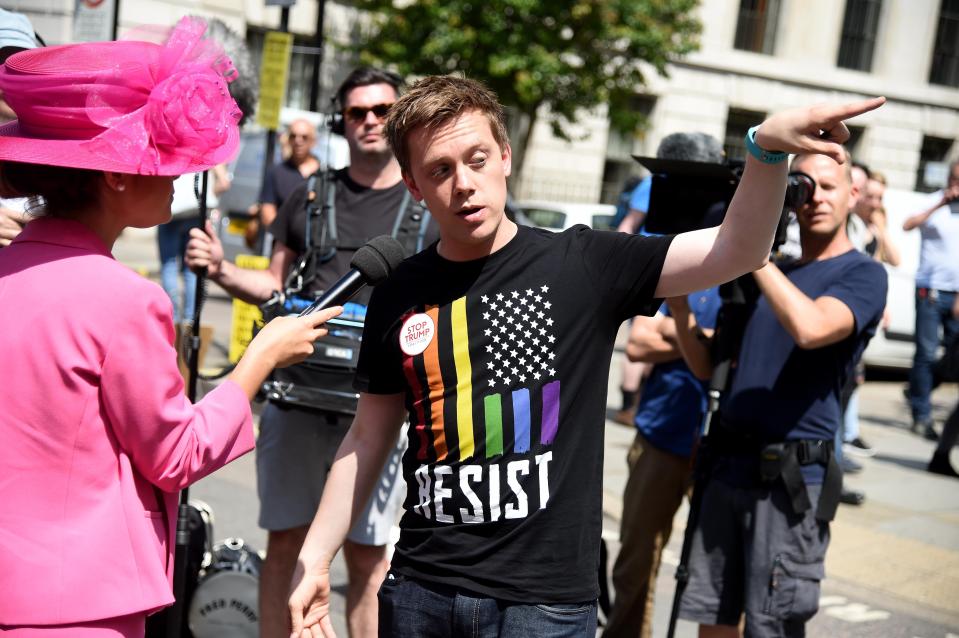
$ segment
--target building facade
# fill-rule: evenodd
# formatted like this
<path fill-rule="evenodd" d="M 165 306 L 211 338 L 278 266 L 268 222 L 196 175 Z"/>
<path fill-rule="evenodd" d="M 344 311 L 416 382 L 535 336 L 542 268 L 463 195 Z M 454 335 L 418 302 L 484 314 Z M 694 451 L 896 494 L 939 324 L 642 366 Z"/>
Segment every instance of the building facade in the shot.
<path fill-rule="evenodd" d="M 944 163 L 959 156 L 959 0 L 703 0 L 698 12 L 703 24 L 700 50 L 670 65 L 668 78 L 649 70 L 647 85 L 637 92 L 636 107 L 646 113 L 648 125 L 641 133 L 624 135 L 610 129 L 605 108 L 585 113 L 571 143 L 553 137 L 545 117 L 539 117 L 524 163 L 524 183 L 513 185 L 517 197 L 589 202 L 614 200 L 624 180 L 641 170 L 630 154 L 653 155 L 660 138 L 676 131 L 704 131 L 724 141 L 729 157 L 743 157 L 743 133 L 769 113 L 794 106 L 886 95 L 888 102 L 881 110 L 853 120 L 850 146 L 855 158 L 886 174 L 892 188 L 929 191 L 944 182 Z M 144 23 L 171 24 L 186 14 L 218 17 L 244 36 L 256 55 L 265 32 L 280 25 L 280 8 L 264 6 L 264 0 L 113 0 L 119 3 L 119 33 Z M 289 28 L 295 35 L 287 104 L 299 108 L 307 108 L 316 54 L 317 0 L 300 0 L 290 11 Z M 349 41 L 364 17 L 348 4 L 327 0 L 324 13 L 325 46 L 320 81 L 319 110 L 328 110 L 330 92 L 350 66 L 349 55 L 330 43 Z M 0 0 L 1 7 L 26 13 L 49 45 L 71 41 L 74 0 Z"/>

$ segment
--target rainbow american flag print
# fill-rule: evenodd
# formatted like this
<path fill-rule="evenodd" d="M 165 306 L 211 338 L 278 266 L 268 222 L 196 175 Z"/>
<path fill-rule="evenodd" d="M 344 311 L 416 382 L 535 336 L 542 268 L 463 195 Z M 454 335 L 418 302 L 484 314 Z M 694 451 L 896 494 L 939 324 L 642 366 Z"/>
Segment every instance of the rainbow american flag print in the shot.
<path fill-rule="evenodd" d="M 487 459 L 510 453 L 526 453 L 538 447 L 552 445 L 558 431 L 560 418 L 560 382 L 556 377 L 556 331 L 548 297 L 549 285 L 458 298 L 450 304 L 413 309 L 404 318 L 427 316 L 435 330 L 422 353 L 404 354 L 403 367 L 411 392 L 411 409 L 415 431 L 411 439 L 417 460 L 421 462 L 445 462 Z"/>

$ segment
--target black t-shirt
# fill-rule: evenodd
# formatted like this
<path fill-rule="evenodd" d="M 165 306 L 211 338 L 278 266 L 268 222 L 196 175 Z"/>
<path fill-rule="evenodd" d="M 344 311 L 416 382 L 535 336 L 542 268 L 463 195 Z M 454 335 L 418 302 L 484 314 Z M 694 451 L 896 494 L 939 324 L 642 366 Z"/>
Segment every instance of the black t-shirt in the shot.
<path fill-rule="evenodd" d="M 310 294 L 325 290 L 350 269 L 350 262 L 357 249 L 377 235 L 393 235 L 402 206 L 417 206 L 402 181 L 389 188 L 376 189 L 360 185 L 350 178 L 346 169 L 335 171 L 331 186 L 336 189 L 334 209 L 337 238 L 335 256 L 317 268 L 316 277 L 304 293 Z M 276 240 L 291 249 L 298 255 L 302 255 L 306 248 L 306 201 L 308 184 L 304 182 L 289 197 L 280 208 L 270 230 Z M 427 224 L 420 249 L 437 240 L 439 235 L 435 222 L 421 209 L 409 213 L 423 216 L 422 221 Z M 361 302 L 369 296 L 365 289 L 358 297 Z M 321 199 L 320 186 L 321 180 L 317 179 L 317 197 Z M 411 255 L 415 249 L 406 251 Z"/>
<path fill-rule="evenodd" d="M 274 204 L 279 209 L 296 188 L 304 184 L 307 178 L 302 175 L 298 168 L 289 161 L 289 159 L 273 166 L 263 183 L 259 198 L 260 203 Z"/>
<path fill-rule="evenodd" d="M 887 295 L 887 274 L 879 263 L 855 249 L 831 258 L 783 267 L 784 274 L 799 290 L 812 299 L 826 296 L 836 298 L 851 310 L 855 323 L 853 333 L 837 343 L 814 349 L 801 349 L 778 319 L 766 298 L 761 295 L 745 329 L 737 368 L 721 411 L 726 425 L 738 432 L 763 440 L 774 441 L 807 439 L 832 440 L 841 420 L 841 389 L 876 329 L 881 318 Z M 758 475 L 758 460 L 748 465 L 738 458 L 731 467 L 718 467 L 716 474 L 735 484 Z M 814 464 L 802 467 L 808 483 L 822 483 L 824 466 Z"/>
<path fill-rule="evenodd" d="M 615 337 L 622 320 L 637 314 L 653 315 L 661 302 L 653 298 L 671 237 L 648 237 L 597 231 L 579 225 L 560 234 L 521 226 L 509 244 L 485 259 L 455 263 L 439 256 L 434 245 L 404 262 L 389 280 L 374 290 L 367 318 L 355 385 L 359 391 L 381 394 L 404 393 L 410 418 L 409 445 L 403 468 L 407 489 L 400 539 L 391 565 L 401 573 L 502 599 L 528 603 L 580 602 L 595 599 L 601 526 L 603 442 L 608 371 Z"/>

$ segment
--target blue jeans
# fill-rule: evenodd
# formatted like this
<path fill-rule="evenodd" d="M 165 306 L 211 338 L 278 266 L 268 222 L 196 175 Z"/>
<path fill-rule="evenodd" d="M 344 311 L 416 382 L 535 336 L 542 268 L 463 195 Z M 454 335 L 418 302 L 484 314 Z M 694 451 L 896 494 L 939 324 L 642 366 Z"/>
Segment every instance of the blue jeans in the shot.
<path fill-rule="evenodd" d="M 932 291 L 917 288 L 916 296 L 915 345 L 914 361 L 910 374 L 908 395 L 914 422 L 928 422 L 931 418 L 931 405 L 930 396 L 935 384 L 933 369 L 940 340 L 939 330 L 941 325 L 943 332 L 943 341 L 947 343 L 959 332 L 959 320 L 953 317 L 951 311 L 956 296 L 956 292 Z"/>
<path fill-rule="evenodd" d="M 157 227 L 157 240 L 161 266 L 160 273 L 162 286 L 172 301 L 175 322 L 192 320 L 195 309 L 196 275 L 186 267 L 184 260 L 185 249 L 188 241 L 190 229 L 200 227 L 197 217 L 188 217 L 183 219 L 173 220 Z M 183 275 L 183 290 L 181 295 L 179 278 L 181 271 Z"/>
<path fill-rule="evenodd" d="M 504 638 L 533 636 L 550 638 L 595 637 L 597 624 L 597 601 L 572 604 L 524 604 L 507 602 L 474 594 L 446 586 L 412 579 L 390 569 L 379 591 L 379 636 L 384 637 L 437 638 Z"/>

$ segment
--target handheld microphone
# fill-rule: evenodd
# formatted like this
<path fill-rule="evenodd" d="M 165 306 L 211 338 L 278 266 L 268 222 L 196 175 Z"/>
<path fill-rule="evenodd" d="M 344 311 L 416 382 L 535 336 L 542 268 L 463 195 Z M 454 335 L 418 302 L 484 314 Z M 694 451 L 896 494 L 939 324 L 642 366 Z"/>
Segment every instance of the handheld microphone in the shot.
<path fill-rule="evenodd" d="M 298 315 L 303 316 L 319 310 L 345 303 L 366 285 L 377 285 L 387 279 L 404 258 L 404 252 L 401 244 L 391 236 L 383 235 L 374 238 L 357 250 L 350 263 L 352 269 L 342 277 L 309 306 Z"/>

